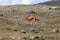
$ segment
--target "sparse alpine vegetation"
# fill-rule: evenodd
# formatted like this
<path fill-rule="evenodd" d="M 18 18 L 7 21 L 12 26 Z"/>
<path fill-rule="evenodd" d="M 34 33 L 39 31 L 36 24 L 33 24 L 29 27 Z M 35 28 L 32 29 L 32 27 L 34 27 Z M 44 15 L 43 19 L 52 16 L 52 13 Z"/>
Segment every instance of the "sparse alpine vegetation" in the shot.
<path fill-rule="evenodd" d="M 14 6 L 0 6 L 0 40 L 40 40 L 41 39 L 41 40 L 60 40 L 60 9 L 58 9 L 56 10 L 56 9 L 52 9 L 52 6 L 46 6 L 46 5 L 35 5 L 33 6 L 33 5 L 18 5 L 16 6 L 15 4 Z M 25 19 L 25 17 L 30 17 L 30 16 L 34 16 L 34 18 L 32 19 L 32 21 L 29 21 Z M 60 8 L 59 6 L 53 6 L 57 8 Z M 36 19 L 39 19 L 38 21 L 35 21 Z M 49 8 L 51 8 L 50 10 Z M 32 11 L 31 9 L 33 9 Z M 27 10 L 28 12 L 26 12 Z M 36 16 L 36 19 L 35 19 Z M 35 20 L 34 19 L 35 19 Z M 32 24 L 31 24 L 32 23 Z"/>

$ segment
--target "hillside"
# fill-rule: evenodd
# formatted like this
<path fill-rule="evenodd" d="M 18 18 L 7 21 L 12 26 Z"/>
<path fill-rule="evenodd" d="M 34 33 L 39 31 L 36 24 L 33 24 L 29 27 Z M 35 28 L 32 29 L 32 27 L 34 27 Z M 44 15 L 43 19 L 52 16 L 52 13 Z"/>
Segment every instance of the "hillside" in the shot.
<path fill-rule="evenodd" d="M 44 40 L 60 40 L 60 32 L 58 32 L 58 33 L 51 31 L 54 29 L 58 29 L 60 31 L 60 10 L 50 10 L 42 8 L 44 7 L 44 4 L 43 6 L 39 5 L 41 6 L 33 6 L 29 5 L 31 6 L 21 5 L 22 6 L 18 5 L 17 6 L 15 5 L 13 6 L 0 6 L 0 39 L 2 40 L 30 40 L 30 36 L 31 37 L 33 38 L 34 36 L 39 36 L 40 38 L 40 39 L 38 39 L 39 38 L 37 37 L 37 39 L 34 39 L 35 40 L 39 40 L 41 39 L 41 40 L 42 40 L 41 35 L 42 36 L 44 37 Z M 37 19 L 38 17 L 40 21 L 35 21 L 37 22 L 34 21 L 30 22 L 25 19 L 25 16 L 29 16 L 32 15 L 33 17 L 33 15 L 37 17 Z M 36 13 L 27 13 L 26 10 L 30 10 L 31 9 Z M 23 37 L 24 37 L 27 39 L 23 39 Z M 48 6 L 46 6 L 46 7 L 50 7 Z M 32 24 L 31 25 L 31 23 L 32 23 Z M 22 39 L 21 39 L 21 38 L 22 38 Z"/>
<path fill-rule="evenodd" d="M 60 6 L 60 0 L 56 1 L 48 1 L 43 3 L 39 3 L 36 5 L 49 5 L 56 6 Z"/>

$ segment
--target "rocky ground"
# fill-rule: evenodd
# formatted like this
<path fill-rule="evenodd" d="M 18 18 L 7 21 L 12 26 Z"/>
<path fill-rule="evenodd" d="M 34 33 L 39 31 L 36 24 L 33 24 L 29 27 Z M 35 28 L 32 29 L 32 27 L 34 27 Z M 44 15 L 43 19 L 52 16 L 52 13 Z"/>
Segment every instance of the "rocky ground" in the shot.
<path fill-rule="evenodd" d="M 25 6 L 20 5 L 22 6 L 18 5 L 17 6 L 15 5 L 13 6 L 0 6 L 0 40 L 60 40 L 60 10 L 51 10 L 42 8 L 45 7 L 41 5 L 39 6 L 27 6 L 23 5 Z M 40 19 L 38 20 L 40 21 L 36 21 L 36 23 L 34 20 L 30 22 L 25 19 L 25 16 L 32 16 L 30 15 L 35 16 Z M 35 12 L 33 13 L 27 12 L 27 10 L 31 10 L 31 9 Z M 48 5 L 47 7 L 49 7 Z M 32 24 L 31 25 L 31 23 L 32 23 Z"/>

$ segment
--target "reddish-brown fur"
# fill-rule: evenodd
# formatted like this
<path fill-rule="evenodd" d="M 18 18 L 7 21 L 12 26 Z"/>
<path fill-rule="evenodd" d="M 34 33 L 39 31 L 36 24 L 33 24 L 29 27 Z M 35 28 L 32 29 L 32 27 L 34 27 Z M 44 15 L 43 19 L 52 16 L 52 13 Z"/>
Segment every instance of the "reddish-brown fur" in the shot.
<path fill-rule="evenodd" d="M 31 17 L 26 17 L 24 18 L 28 21 L 32 21 L 35 17 L 33 16 L 29 16 Z"/>
<path fill-rule="evenodd" d="M 34 21 L 38 21 L 40 20 L 35 17 L 35 16 L 29 16 L 31 17 L 26 17 L 24 18 L 28 21 L 36 20 Z"/>

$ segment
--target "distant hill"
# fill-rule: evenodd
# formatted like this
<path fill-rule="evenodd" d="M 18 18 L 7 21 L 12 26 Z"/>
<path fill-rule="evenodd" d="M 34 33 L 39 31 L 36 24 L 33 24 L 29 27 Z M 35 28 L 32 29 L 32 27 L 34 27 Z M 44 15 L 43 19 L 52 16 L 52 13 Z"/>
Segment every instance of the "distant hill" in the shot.
<path fill-rule="evenodd" d="M 51 5 L 54 6 L 52 5 L 56 6 L 56 5 L 60 6 L 60 0 L 56 1 L 48 1 L 43 3 L 39 3 L 35 5 Z"/>

